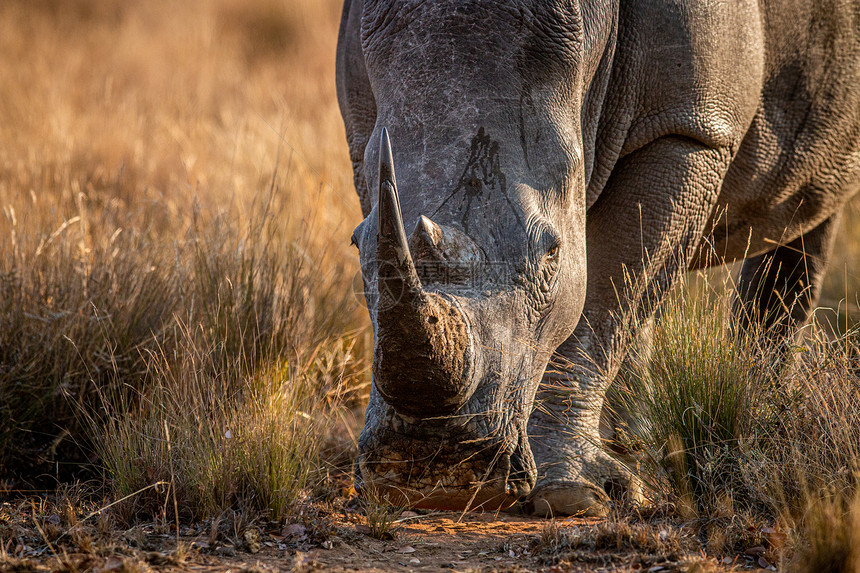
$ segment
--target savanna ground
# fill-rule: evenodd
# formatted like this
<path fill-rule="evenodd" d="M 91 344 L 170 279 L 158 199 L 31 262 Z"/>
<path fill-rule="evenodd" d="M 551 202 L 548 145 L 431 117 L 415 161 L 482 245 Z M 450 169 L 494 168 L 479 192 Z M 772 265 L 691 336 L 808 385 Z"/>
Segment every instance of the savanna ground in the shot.
<path fill-rule="evenodd" d="M 788 571 L 860 571 L 860 366 L 856 328 L 860 261 L 860 214 L 854 205 L 845 219 L 815 325 L 792 342 L 772 345 L 765 333 L 733 328 L 729 274 L 697 276 L 666 307 L 652 356 L 627 373 L 621 397 L 645 419 L 611 446 L 638 468 L 650 494 L 645 507 L 615 507 L 607 520 L 538 520 L 503 514 L 412 512 L 373 496 L 355 499 L 349 471 L 369 383 L 369 327 L 354 281 L 359 264 L 348 238 L 360 215 L 334 92 L 334 52 L 340 0 L 150 0 L 6 0 L 0 3 L 0 541 L 0 571 L 297 570 L 719 570 L 779 567 Z"/>

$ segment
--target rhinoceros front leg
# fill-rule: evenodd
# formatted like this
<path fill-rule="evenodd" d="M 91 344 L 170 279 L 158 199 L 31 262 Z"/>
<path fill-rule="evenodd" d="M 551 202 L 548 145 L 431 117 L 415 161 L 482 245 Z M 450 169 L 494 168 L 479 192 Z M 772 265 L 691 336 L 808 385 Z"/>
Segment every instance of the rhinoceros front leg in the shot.
<path fill-rule="evenodd" d="M 648 321 L 662 296 L 686 267 L 686 257 L 695 251 L 715 204 L 731 155 L 730 151 L 710 148 L 686 137 L 663 137 L 621 159 L 600 197 L 587 213 L 588 289 L 583 313 L 574 334 L 556 350 L 556 362 L 547 369 L 529 425 L 529 437 L 540 475 L 526 506 L 540 515 L 603 515 L 608 509 L 609 491 L 635 494 L 637 481 L 625 468 L 602 450 L 598 429 L 605 393 L 623 359 L 627 344 L 636 335 L 638 326 Z"/>

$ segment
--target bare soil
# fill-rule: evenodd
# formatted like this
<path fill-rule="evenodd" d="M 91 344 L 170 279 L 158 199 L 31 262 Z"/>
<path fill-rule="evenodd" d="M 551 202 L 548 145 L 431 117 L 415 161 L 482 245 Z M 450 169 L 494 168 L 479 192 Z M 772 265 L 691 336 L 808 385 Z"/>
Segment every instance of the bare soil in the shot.
<path fill-rule="evenodd" d="M 231 571 L 249 573 L 256 571 L 545 571 L 549 572 L 638 571 L 654 572 L 748 570 L 761 567 L 756 555 L 707 556 L 701 548 L 698 532 L 684 526 L 664 521 L 569 519 L 553 521 L 502 514 L 435 512 L 419 514 L 407 510 L 399 516 L 394 533 L 381 540 L 372 537 L 364 515 L 355 511 L 316 511 L 313 516 L 285 525 L 257 521 L 243 524 L 240 515 L 191 527 L 181 526 L 177 544 L 176 527 L 162 520 L 125 529 L 96 518 L 69 528 L 61 526 L 63 517 L 42 514 L 36 519 L 36 506 L 27 516 L 21 505 L 0 504 L 0 572 L 54 571 L 106 573 Z"/>

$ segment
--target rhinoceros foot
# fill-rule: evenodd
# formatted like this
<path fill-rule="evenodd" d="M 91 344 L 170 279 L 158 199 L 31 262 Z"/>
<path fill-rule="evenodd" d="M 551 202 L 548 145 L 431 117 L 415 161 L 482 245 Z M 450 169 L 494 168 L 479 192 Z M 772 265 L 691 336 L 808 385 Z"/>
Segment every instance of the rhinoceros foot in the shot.
<path fill-rule="evenodd" d="M 565 464 L 564 471 L 557 467 L 550 474 L 539 481 L 525 503 L 525 511 L 530 514 L 546 517 L 576 515 L 586 517 L 602 517 L 607 515 L 613 503 L 624 504 L 641 504 L 644 500 L 640 480 L 621 463 L 602 452 L 594 451 L 585 459 L 580 459 L 580 464 Z"/>
<path fill-rule="evenodd" d="M 609 498 L 604 491 L 586 482 L 555 482 L 544 486 L 532 495 L 526 505 L 526 511 L 531 514 L 543 517 L 574 515 L 586 517 L 602 517 L 608 514 L 609 506 Z"/>

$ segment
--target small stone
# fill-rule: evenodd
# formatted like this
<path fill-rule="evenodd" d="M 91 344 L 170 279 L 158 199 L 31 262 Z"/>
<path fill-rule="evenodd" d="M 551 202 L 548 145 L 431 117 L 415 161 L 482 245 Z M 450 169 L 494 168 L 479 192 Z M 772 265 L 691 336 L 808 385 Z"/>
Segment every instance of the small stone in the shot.
<path fill-rule="evenodd" d="M 306 534 L 307 528 L 302 524 L 297 523 L 293 523 L 286 526 L 282 529 L 281 534 L 285 537 L 299 537 Z"/>
<path fill-rule="evenodd" d="M 410 564 L 419 564 L 421 563 L 420 559 L 416 558 L 411 558 L 409 561 Z"/>
<path fill-rule="evenodd" d="M 251 553 L 255 554 L 259 552 L 261 548 L 260 539 L 260 532 L 255 528 L 250 528 L 245 530 L 243 537 L 246 549 Z"/>
<path fill-rule="evenodd" d="M 749 547 L 745 552 L 746 555 L 753 557 L 758 557 L 764 554 L 766 550 L 763 546 L 759 545 L 760 546 Z"/>
<path fill-rule="evenodd" d="M 410 546 L 405 546 L 398 549 L 396 553 L 403 554 L 410 554 L 415 552 L 416 550 L 414 547 Z"/>

